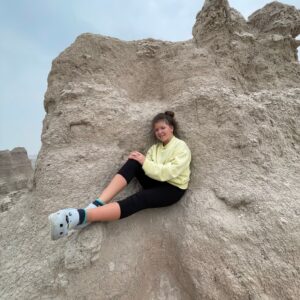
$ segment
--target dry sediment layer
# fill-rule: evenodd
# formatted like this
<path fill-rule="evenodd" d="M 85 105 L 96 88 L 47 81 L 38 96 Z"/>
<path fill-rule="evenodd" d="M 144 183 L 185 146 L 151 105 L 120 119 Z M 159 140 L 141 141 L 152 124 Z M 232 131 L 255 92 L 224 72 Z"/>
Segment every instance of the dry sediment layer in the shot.
<path fill-rule="evenodd" d="M 38 157 L 34 181 L 34 191 L 28 200 L 20 202 L 0 219 L 1 233 L 1 266 L 0 297 L 14 299 L 141 299 L 299 299 L 300 265 L 299 215 L 300 175 L 300 71 L 296 50 L 298 43 L 295 38 L 299 33 L 299 12 L 296 8 L 275 2 L 254 13 L 247 21 L 224 0 L 206 1 L 196 20 L 191 41 L 173 43 L 149 39 L 129 42 L 98 35 L 83 34 L 53 62 L 44 103 L 47 114 L 43 122 L 42 147 Z M 109 181 L 132 150 L 146 151 L 150 142 L 148 138 L 149 124 L 153 115 L 167 109 L 173 109 L 180 124 L 180 137 L 186 141 L 192 150 L 192 176 L 189 190 L 180 202 L 171 207 L 143 211 L 117 222 L 96 224 L 57 242 L 50 242 L 47 214 L 63 207 L 82 207 L 92 200 Z M 115 199 L 122 198 L 140 188 L 134 182 Z"/>

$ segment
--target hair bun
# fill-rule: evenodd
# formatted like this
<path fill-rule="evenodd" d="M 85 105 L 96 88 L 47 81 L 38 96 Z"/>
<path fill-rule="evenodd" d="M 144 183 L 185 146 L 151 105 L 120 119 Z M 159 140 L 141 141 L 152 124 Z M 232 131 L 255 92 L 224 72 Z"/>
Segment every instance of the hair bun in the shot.
<path fill-rule="evenodd" d="M 175 114 L 173 111 L 165 111 L 165 113 L 163 114 L 165 114 L 173 118 L 174 118 Z"/>

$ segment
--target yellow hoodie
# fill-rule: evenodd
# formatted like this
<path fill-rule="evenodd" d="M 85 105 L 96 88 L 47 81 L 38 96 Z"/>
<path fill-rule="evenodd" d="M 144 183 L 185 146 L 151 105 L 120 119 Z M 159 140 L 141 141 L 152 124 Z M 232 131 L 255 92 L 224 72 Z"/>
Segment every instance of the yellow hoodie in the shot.
<path fill-rule="evenodd" d="M 191 152 L 189 148 L 186 143 L 182 140 L 173 136 L 169 142 L 165 146 L 160 142 L 151 146 L 146 155 L 146 157 L 142 167 L 146 175 L 153 179 L 160 181 L 165 181 L 182 189 L 187 189 L 190 178 L 190 172 Z"/>

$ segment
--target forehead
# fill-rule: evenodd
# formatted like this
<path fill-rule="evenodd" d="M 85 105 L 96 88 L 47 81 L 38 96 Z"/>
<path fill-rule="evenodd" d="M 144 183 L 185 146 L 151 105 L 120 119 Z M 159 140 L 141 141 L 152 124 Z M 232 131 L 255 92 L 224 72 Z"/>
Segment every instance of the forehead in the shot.
<path fill-rule="evenodd" d="M 160 120 L 158 121 L 154 124 L 154 128 L 161 127 L 162 126 L 166 126 L 167 125 L 168 126 L 167 122 L 164 120 Z"/>

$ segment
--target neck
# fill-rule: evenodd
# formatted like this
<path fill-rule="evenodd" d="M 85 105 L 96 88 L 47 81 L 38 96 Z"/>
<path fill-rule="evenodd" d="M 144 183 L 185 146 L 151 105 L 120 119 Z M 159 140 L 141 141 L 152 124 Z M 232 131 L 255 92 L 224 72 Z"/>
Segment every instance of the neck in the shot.
<path fill-rule="evenodd" d="M 172 139 L 174 135 L 172 135 L 170 139 L 165 143 L 163 143 L 163 146 L 167 145 Z"/>

